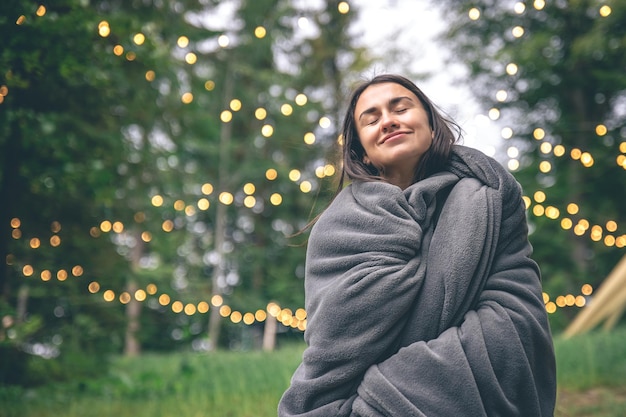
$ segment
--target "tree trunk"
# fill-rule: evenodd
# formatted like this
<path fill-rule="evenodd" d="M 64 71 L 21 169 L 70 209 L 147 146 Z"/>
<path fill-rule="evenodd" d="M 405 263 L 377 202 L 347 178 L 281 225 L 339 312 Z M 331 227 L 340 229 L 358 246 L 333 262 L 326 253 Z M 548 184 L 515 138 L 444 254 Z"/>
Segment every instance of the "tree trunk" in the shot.
<path fill-rule="evenodd" d="M 137 291 L 138 287 L 134 281 L 132 281 L 127 284 L 126 290 L 130 293 L 131 297 L 130 301 L 126 306 L 125 314 L 127 319 L 127 325 L 125 335 L 124 355 L 130 357 L 138 356 L 141 352 L 141 346 L 137 336 L 140 329 L 140 324 L 139 319 L 141 311 L 141 303 L 134 298 L 134 293 Z"/>
<path fill-rule="evenodd" d="M 4 133 L 7 135 L 3 138 L 4 146 L 1 150 L 1 154 L 5 160 L 2 163 L 3 171 L 0 176 L 0 260 L 1 264 L 0 269 L 0 300 L 8 301 L 11 288 L 9 280 L 10 271 L 9 258 L 9 245 L 12 229 L 10 223 L 13 214 L 15 197 L 18 192 L 19 187 L 17 185 L 19 170 L 19 166 L 21 159 L 21 132 L 19 119 L 15 118 L 11 123 L 10 128 L 0 133 Z M 7 120 L 6 111 L 3 111 L 0 120 L 3 124 Z"/>
<path fill-rule="evenodd" d="M 127 321 L 127 325 L 125 335 L 124 355 L 129 357 L 138 356 L 141 352 L 141 345 L 139 341 L 138 335 L 140 327 L 141 302 L 135 298 L 135 293 L 139 288 L 135 280 L 133 278 L 127 283 L 126 290 L 130 295 L 130 301 L 126 306 L 125 313 Z M 131 252 L 131 271 L 135 272 L 140 268 L 139 264 L 144 251 L 144 243 L 140 236 L 140 232 L 135 232 L 136 243 Z"/>
<path fill-rule="evenodd" d="M 212 291 L 213 295 L 222 295 L 222 290 L 219 284 L 220 277 L 225 277 L 224 245 L 227 220 L 227 206 L 218 201 L 216 212 L 214 248 L 218 256 L 218 261 L 215 266 L 212 278 Z M 218 171 L 218 197 L 223 192 L 227 190 L 227 179 L 229 175 L 229 160 L 230 144 L 232 133 L 232 126 L 230 122 L 221 124 L 219 149 L 220 151 L 220 157 Z M 219 343 L 221 315 L 218 308 L 212 308 L 209 319 L 208 337 L 212 349 L 216 349 Z M 233 76 L 232 72 L 227 70 L 226 73 L 223 99 L 226 109 L 232 97 L 233 85 Z"/>
<path fill-rule="evenodd" d="M 22 285 L 19 290 L 17 295 L 16 316 L 16 323 L 22 323 L 26 320 L 27 312 L 28 312 L 27 307 L 28 300 L 29 294 L 29 287 L 26 285 Z"/>
<path fill-rule="evenodd" d="M 225 229 L 227 218 L 226 207 L 224 204 L 218 203 L 216 214 L 215 238 L 214 240 L 215 250 L 218 255 L 218 259 L 213 272 L 212 281 L 212 295 L 222 295 L 222 290 L 219 284 L 220 277 L 225 275 L 224 255 L 223 250 Z M 219 307 L 213 306 L 210 310 L 208 336 L 211 349 L 216 349 L 218 345 L 220 334 L 220 328 L 221 316 L 219 312 Z"/>
<path fill-rule="evenodd" d="M 571 136 L 574 146 L 580 148 L 584 149 L 585 143 L 588 138 L 586 132 L 590 110 L 583 91 L 579 88 L 575 88 L 571 92 L 570 104 L 572 105 L 573 113 L 577 115 L 576 119 L 578 123 L 576 130 Z M 586 275 L 589 271 L 589 261 L 590 243 L 588 239 L 574 239 L 572 252 L 570 256 L 574 265 L 576 265 L 579 272 Z M 584 173 L 580 166 L 569 170 L 568 181 L 569 201 L 583 201 L 586 199 L 581 194 L 579 185 L 583 182 L 582 176 Z"/>
<path fill-rule="evenodd" d="M 265 322 L 263 340 L 263 351 L 273 351 L 275 348 L 276 341 L 277 321 L 275 317 L 269 314 L 268 314 Z"/>

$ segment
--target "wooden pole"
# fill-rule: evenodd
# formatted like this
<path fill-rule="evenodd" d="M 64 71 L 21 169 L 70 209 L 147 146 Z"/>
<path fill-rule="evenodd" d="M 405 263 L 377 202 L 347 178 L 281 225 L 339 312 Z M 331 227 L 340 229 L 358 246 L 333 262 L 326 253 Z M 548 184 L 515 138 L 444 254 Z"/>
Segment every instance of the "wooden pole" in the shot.
<path fill-rule="evenodd" d="M 608 319 L 608 327 L 611 328 L 617 321 L 626 304 L 626 254 L 615 267 L 597 290 L 588 305 L 584 307 L 567 328 L 563 334 L 566 338 L 589 331 L 602 321 Z"/>

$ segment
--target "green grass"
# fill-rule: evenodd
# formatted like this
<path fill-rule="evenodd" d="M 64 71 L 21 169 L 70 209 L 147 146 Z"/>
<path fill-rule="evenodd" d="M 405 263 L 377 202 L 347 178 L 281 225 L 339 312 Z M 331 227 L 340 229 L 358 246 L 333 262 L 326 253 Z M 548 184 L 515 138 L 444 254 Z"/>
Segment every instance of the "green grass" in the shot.
<path fill-rule="evenodd" d="M 609 332 L 595 332 L 566 339 L 559 337 L 555 337 L 555 347 L 557 359 L 558 396 L 555 417 L 615 417 L 626 416 L 626 328 L 622 328 Z"/>
<path fill-rule="evenodd" d="M 37 389 L 0 388 L 0 416 L 7 417 L 194 417 L 251 417 L 276 416 L 276 409 L 280 395 L 288 386 L 291 375 L 299 363 L 302 347 L 298 345 L 284 348 L 273 353 L 255 352 L 240 353 L 230 352 L 217 352 L 202 354 L 143 355 L 139 358 L 116 358 L 108 374 L 96 379 L 42 387 Z"/>
<path fill-rule="evenodd" d="M 0 386 L 0 417 L 231 417 L 275 417 L 277 403 L 299 361 L 303 345 L 292 345 L 272 353 L 254 352 L 217 352 L 202 354 L 145 355 L 138 358 L 115 358 L 108 372 L 97 379 L 75 381 L 32 389 Z M 594 333 L 566 340 L 559 337 L 555 338 L 559 387 L 556 417 L 614 417 L 626 415 L 626 328 L 609 333 Z"/>
<path fill-rule="evenodd" d="M 559 384 L 570 389 L 587 389 L 599 386 L 623 386 L 626 382 L 626 329 L 619 329 L 612 332 L 595 332 L 566 339 L 557 336 L 554 341 L 557 354 L 557 370 Z"/>

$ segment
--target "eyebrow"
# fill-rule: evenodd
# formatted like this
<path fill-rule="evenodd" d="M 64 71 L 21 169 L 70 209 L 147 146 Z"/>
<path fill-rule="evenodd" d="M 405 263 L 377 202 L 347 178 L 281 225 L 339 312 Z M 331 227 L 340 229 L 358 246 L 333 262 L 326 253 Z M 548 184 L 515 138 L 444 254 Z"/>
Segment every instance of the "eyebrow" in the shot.
<path fill-rule="evenodd" d="M 407 100 L 413 103 L 414 102 L 410 97 L 406 96 L 398 96 L 400 97 L 396 97 L 389 100 L 388 105 L 390 107 L 392 107 L 404 100 Z M 377 108 L 375 107 L 370 107 L 362 112 L 359 116 L 358 119 L 359 120 L 364 116 L 376 112 Z"/>

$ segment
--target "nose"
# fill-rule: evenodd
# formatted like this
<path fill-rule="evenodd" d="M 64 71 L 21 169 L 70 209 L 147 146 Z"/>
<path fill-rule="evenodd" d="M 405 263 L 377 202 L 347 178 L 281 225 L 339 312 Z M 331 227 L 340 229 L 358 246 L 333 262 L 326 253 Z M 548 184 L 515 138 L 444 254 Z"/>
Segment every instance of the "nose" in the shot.
<path fill-rule="evenodd" d="M 390 112 L 384 112 L 381 116 L 381 122 L 380 126 L 384 133 L 390 130 L 398 127 L 398 123 L 394 116 L 394 114 Z"/>

